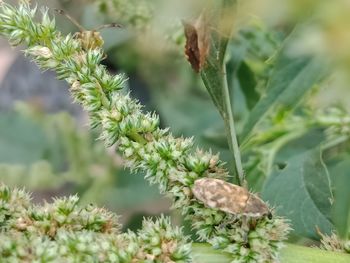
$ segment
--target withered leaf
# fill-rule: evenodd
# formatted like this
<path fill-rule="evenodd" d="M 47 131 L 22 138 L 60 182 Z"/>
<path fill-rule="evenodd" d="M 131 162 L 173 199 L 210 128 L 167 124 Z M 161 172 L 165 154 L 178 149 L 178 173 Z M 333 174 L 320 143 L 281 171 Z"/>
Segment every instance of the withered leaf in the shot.
<path fill-rule="evenodd" d="M 209 51 L 209 33 L 207 24 L 205 20 L 205 16 L 203 14 L 193 23 L 183 21 L 184 28 L 186 40 L 185 51 L 186 56 L 193 69 L 198 73 L 204 67 Z"/>

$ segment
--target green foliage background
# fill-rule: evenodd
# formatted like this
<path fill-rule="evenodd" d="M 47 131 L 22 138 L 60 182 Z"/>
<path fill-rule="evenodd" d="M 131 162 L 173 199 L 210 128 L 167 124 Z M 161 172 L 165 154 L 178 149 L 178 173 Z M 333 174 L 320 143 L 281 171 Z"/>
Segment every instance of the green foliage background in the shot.
<path fill-rule="evenodd" d="M 346 99 L 349 94 L 348 87 L 349 51 L 345 48 L 349 41 L 346 30 L 350 20 L 343 13 L 347 5 L 346 1 L 285 1 L 285 6 L 277 1 L 269 0 L 262 6 L 255 1 L 241 2 L 235 19 L 236 25 L 232 40 L 228 45 L 228 53 L 225 57 L 229 92 L 242 155 L 244 169 L 249 187 L 258 193 L 275 208 L 277 214 L 285 216 L 290 220 L 294 231 L 290 241 L 304 243 L 316 242 L 321 238 L 315 227 L 327 235 L 336 230 L 342 238 L 349 239 L 350 231 L 349 176 L 349 105 Z M 78 13 L 76 7 L 78 1 L 60 1 L 49 4 L 63 8 L 79 19 L 84 26 L 91 28 L 105 22 L 119 22 L 125 25 L 124 29 L 117 31 L 109 29 L 103 32 L 108 57 L 106 62 L 112 70 L 126 73 L 130 78 L 129 85 L 133 96 L 139 97 L 148 108 L 159 112 L 163 127 L 170 126 L 175 136 L 193 136 L 199 145 L 220 153 L 234 175 L 234 159 L 228 146 L 224 123 L 218 110 L 224 108 L 220 99 L 213 102 L 206 89 L 213 94 L 220 94 L 215 86 L 203 85 L 199 76 L 191 70 L 183 55 L 184 36 L 179 18 L 195 19 L 202 4 L 196 1 L 181 4 L 177 10 L 174 3 L 167 5 L 158 1 L 133 1 L 99 0 L 88 2 Z M 107 206 L 121 214 L 126 214 L 127 226 L 134 228 L 138 226 L 143 215 L 168 211 L 168 201 L 160 198 L 156 190 L 144 183 L 142 176 L 134 175 L 123 169 L 119 157 L 104 148 L 88 130 L 79 126 L 75 119 L 65 113 L 53 115 L 28 110 L 28 106 L 21 105 L 12 112 L 0 114 L 0 180 L 9 185 L 25 186 L 39 196 L 48 198 L 52 195 L 74 193 L 81 195 L 81 202 L 94 202 Z M 66 30 L 77 31 L 62 17 L 57 23 Z M 266 10 L 268 6 L 276 6 L 274 11 Z M 174 213 L 174 218 L 180 220 L 179 216 Z"/>

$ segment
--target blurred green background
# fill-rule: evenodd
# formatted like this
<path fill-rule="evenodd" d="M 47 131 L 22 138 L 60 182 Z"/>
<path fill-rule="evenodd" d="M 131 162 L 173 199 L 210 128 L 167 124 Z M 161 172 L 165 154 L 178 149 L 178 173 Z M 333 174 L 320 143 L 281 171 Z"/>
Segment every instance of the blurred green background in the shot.
<path fill-rule="evenodd" d="M 319 69 L 305 72 L 306 78 L 297 84 L 309 83 L 313 87 L 292 105 L 285 105 L 281 99 L 267 119 L 256 129 L 254 137 L 242 146 L 242 155 L 249 185 L 254 191 L 258 191 L 278 209 L 285 204 L 283 198 L 270 194 L 283 185 L 277 179 L 271 182 L 276 174 L 276 167 L 292 169 L 294 163 L 300 164 L 310 157 L 313 174 L 329 172 L 333 182 L 338 181 L 334 178 L 349 167 L 349 112 L 350 30 L 350 0 L 264 1 L 252 0 L 248 1 L 237 1 L 237 9 L 231 11 L 235 18 L 233 38 L 229 45 L 227 58 L 228 78 L 238 133 L 242 136 L 246 124 L 259 100 L 266 95 L 274 75 L 283 80 L 290 78 L 283 71 L 303 69 L 304 63 L 292 64 L 299 59 L 321 57 L 327 73 Z M 181 223 L 181 216 L 175 211 L 170 212 L 170 201 L 159 195 L 156 186 L 150 186 L 143 180 L 143 174 L 132 174 L 123 167 L 123 160 L 114 147 L 107 149 L 98 138 L 99 131 L 90 131 L 87 117 L 77 104 L 73 106 L 66 83 L 56 80 L 53 72 L 42 73 L 18 50 L 10 50 L 3 39 L 0 45 L 1 64 L 0 105 L 0 180 L 11 186 L 25 187 L 33 193 L 34 199 L 39 203 L 52 197 L 78 193 L 85 204 L 91 202 L 107 207 L 121 215 L 125 228 L 137 229 L 143 216 L 165 213 L 171 214 L 176 222 Z M 185 40 L 181 20 L 194 20 L 211 1 L 110 0 L 80 1 L 31 1 L 51 7 L 63 9 L 89 30 L 106 23 L 116 22 L 123 25 L 122 29 L 106 29 L 101 32 L 104 39 L 107 58 L 103 63 L 114 73 L 124 73 L 129 77 L 128 86 L 133 97 L 139 99 L 147 111 L 156 111 L 160 116 L 162 127 L 170 127 L 175 136 L 194 137 L 196 144 L 205 149 L 220 153 L 220 157 L 227 162 L 227 168 L 232 169 L 232 158 L 228 148 L 223 122 L 200 78 L 191 68 L 184 55 Z M 57 16 L 57 27 L 66 33 L 79 31 L 65 16 Z M 298 219 L 291 215 L 297 229 L 296 234 L 303 237 L 317 239 L 314 229 L 308 232 L 308 225 L 298 226 Z M 320 209 L 315 212 L 320 214 L 320 222 L 326 222 L 323 231 L 331 230 L 332 212 Z M 305 189 L 297 194 L 311 194 L 310 205 L 323 203 L 318 196 L 314 198 L 312 190 Z M 334 143 L 319 156 L 313 150 L 324 143 Z M 295 188 L 285 192 L 285 200 L 289 199 Z M 276 73 L 275 67 L 279 62 L 281 71 Z M 287 184 L 293 184 L 296 175 Z M 349 175 L 340 180 L 349 181 Z M 288 211 L 279 211 L 284 215 L 288 215 Z M 321 118 L 331 118 L 328 123 Z M 289 205 L 288 209 L 300 209 Z M 337 142 L 343 135 L 345 140 Z M 328 169 L 321 170 L 326 165 Z"/>

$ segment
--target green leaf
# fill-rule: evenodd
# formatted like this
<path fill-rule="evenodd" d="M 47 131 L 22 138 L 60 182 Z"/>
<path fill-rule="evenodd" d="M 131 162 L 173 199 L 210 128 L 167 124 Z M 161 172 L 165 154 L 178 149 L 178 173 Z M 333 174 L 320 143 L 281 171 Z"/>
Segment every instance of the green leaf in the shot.
<path fill-rule="evenodd" d="M 325 137 L 324 130 L 319 128 L 312 128 L 314 129 L 309 129 L 303 134 L 299 137 L 290 141 L 289 141 L 282 147 L 280 149 L 276 154 L 274 161 L 275 163 L 279 163 L 282 164 L 287 161 L 294 156 L 301 154 L 309 150 L 310 149 L 314 149 L 317 147 L 319 147 L 322 142 L 326 139 Z"/>
<path fill-rule="evenodd" d="M 213 102 L 224 119 L 228 110 L 225 104 L 225 96 L 223 87 L 225 86 L 224 82 L 225 80 L 222 76 L 222 62 L 217 60 L 213 58 L 214 59 L 208 59 L 206 68 L 201 71 L 201 77 L 206 88 L 207 88 L 208 92 L 211 97 Z M 212 58 L 215 55 L 211 55 Z"/>
<path fill-rule="evenodd" d="M 162 121 L 167 125 L 172 125 L 172 132 L 177 135 L 201 137 L 205 130 L 211 127 L 216 127 L 223 124 L 217 111 L 211 105 L 212 103 L 208 97 L 204 98 L 190 92 L 179 94 L 173 93 L 171 101 L 169 98 L 169 92 L 161 91 L 156 96 L 155 101 L 157 104 L 157 110 L 161 113 Z"/>
<path fill-rule="evenodd" d="M 221 158 L 227 163 L 229 168 L 233 165 L 233 161 L 229 151 L 224 125 L 220 116 L 216 109 L 211 106 L 212 102 L 207 96 L 198 96 L 198 93 L 194 93 L 189 90 L 186 92 L 178 94 L 174 92 L 170 93 L 160 89 L 154 96 L 154 100 L 156 104 L 158 112 L 160 113 L 161 119 L 164 125 L 172 126 L 172 133 L 177 136 L 193 136 L 196 144 L 204 148 L 209 148 L 214 152 L 221 152 Z M 168 100 L 169 96 L 171 96 L 172 100 Z"/>
<path fill-rule="evenodd" d="M 332 197 L 328 173 L 322 161 L 318 150 L 312 150 L 307 152 L 297 155 L 288 160 L 285 168 L 281 170 L 275 170 L 266 183 L 262 193 L 264 199 L 268 201 L 272 206 L 276 207 L 277 214 L 285 216 L 291 220 L 292 226 L 296 234 L 315 239 L 319 238 L 316 232 L 316 227 L 320 228 L 321 232 L 325 233 L 329 233 L 333 230 L 333 226 L 330 220 L 331 206 Z"/>
<path fill-rule="evenodd" d="M 350 181 L 350 164 L 349 160 L 345 160 L 337 165 L 331 170 L 332 178 L 334 178 L 334 188 L 335 200 L 333 208 L 333 219 L 338 231 L 339 235 L 344 238 L 349 238 L 350 228 L 350 193 L 349 189 Z"/>
<path fill-rule="evenodd" d="M 243 129 L 241 141 L 243 141 L 248 138 L 250 134 L 258 123 L 277 106 L 280 108 L 285 109 L 294 108 L 297 103 L 303 98 L 304 94 L 314 86 L 318 82 L 326 76 L 326 63 L 320 57 L 297 56 L 291 52 L 290 46 L 295 39 L 296 32 L 294 32 L 286 41 L 281 50 L 277 55 L 275 66 L 267 85 L 266 93 L 259 101 L 252 110 L 250 115 Z"/>
<path fill-rule="evenodd" d="M 8 113 L 1 113 L 0 118 L 0 162 L 3 163 L 29 164 L 34 162 L 43 158 L 47 149 L 47 139 L 42 129 L 36 124 L 27 118 L 15 113 L 12 112 Z"/>
<path fill-rule="evenodd" d="M 229 149 L 227 141 L 227 138 L 223 124 L 219 123 L 222 125 L 211 125 L 213 126 L 209 128 L 204 131 L 203 138 L 204 140 L 214 146 L 219 147 L 223 149 Z"/>
<path fill-rule="evenodd" d="M 254 74 L 246 63 L 242 63 L 239 68 L 237 73 L 237 77 L 239 81 L 241 90 L 245 96 L 247 105 L 249 109 L 251 109 L 255 106 L 258 101 L 260 97 L 259 93 L 255 89 L 257 85 Z"/>
<path fill-rule="evenodd" d="M 232 99 L 234 105 L 241 103 L 241 99 L 236 89 L 237 87 L 243 95 L 244 99 L 243 100 L 250 110 L 255 104 L 256 104 L 260 97 L 260 94 L 256 90 L 257 83 L 255 77 L 254 73 L 247 64 L 242 60 L 245 58 L 247 51 L 246 52 L 247 47 L 245 46 L 249 43 L 231 43 L 228 47 L 229 59 L 226 64 L 227 78 L 229 88 Z M 234 112 L 237 114 L 237 111 Z"/>
<path fill-rule="evenodd" d="M 151 185 L 144 179 L 143 174 L 130 174 L 130 171 L 126 170 L 115 170 L 113 171 L 107 171 L 111 174 L 96 177 L 89 185 L 85 186 L 83 194 L 80 199 L 80 203 L 87 204 L 93 202 L 110 208 L 117 211 L 122 214 L 128 214 L 129 216 L 136 212 L 146 212 L 155 208 L 152 206 L 156 204 L 159 213 L 168 211 L 169 203 L 167 199 L 160 194 L 157 185 Z"/>

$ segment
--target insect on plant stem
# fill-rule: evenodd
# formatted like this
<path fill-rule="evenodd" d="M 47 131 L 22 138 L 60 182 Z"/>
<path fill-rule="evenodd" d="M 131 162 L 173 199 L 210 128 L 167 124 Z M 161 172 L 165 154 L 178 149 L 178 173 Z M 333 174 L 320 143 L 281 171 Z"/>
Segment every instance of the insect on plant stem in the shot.
<path fill-rule="evenodd" d="M 107 28 L 119 28 L 123 27 L 119 24 L 115 23 L 105 24 L 97 27 L 91 30 L 87 30 L 77 22 L 74 18 L 67 14 L 64 10 L 60 9 L 55 9 L 55 10 L 58 14 L 63 15 L 75 25 L 80 31 L 75 33 L 74 36 L 76 39 L 80 40 L 83 49 L 86 50 L 98 48 L 100 48 L 103 46 L 104 42 L 101 35 L 99 31 L 100 30 Z"/>

